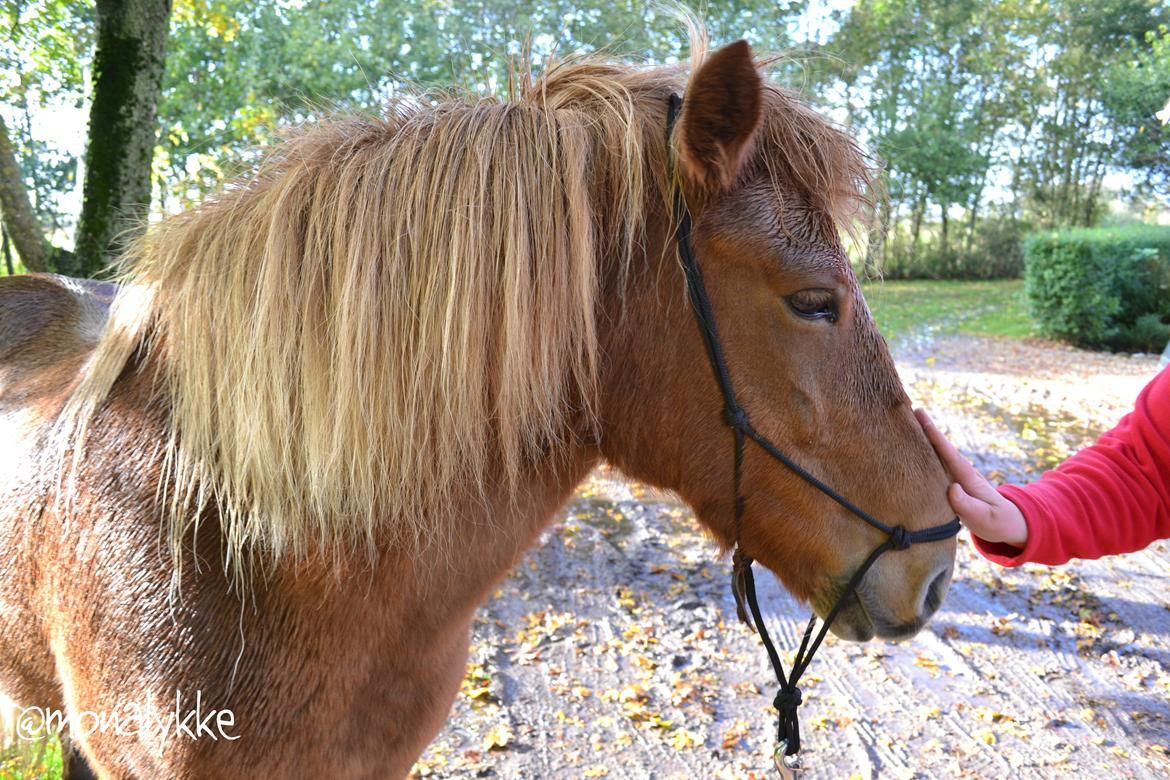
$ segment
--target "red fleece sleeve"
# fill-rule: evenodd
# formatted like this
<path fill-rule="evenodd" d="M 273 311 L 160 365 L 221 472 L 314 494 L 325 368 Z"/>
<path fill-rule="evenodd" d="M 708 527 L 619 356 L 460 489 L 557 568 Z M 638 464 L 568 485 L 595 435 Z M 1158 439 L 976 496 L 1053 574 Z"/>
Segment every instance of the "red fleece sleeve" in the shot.
<path fill-rule="evenodd" d="M 1139 550 L 1158 539 L 1170 537 L 1170 370 L 1163 370 L 1140 392 L 1135 408 L 1114 429 L 1102 435 L 1099 440 L 1028 486 L 1002 486 L 998 491 L 1021 509 L 1029 528 L 1028 540 L 1024 549 L 974 538 L 976 547 L 986 558 L 1005 566 L 1017 566 L 1027 562 L 1059 565 L 1074 557 L 1088 559 Z"/>

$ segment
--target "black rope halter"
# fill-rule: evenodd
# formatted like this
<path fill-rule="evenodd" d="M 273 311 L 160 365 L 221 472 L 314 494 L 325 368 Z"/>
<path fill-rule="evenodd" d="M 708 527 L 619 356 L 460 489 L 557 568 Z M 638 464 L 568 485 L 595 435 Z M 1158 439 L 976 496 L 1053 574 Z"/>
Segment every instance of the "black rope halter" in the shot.
<path fill-rule="evenodd" d="M 760 635 L 779 684 L 773 703 L 778 712 L 777 746 L 775 756 L 778 770 L 791 772 L 798 769 L 797 755 L 800 749 L 798 710 L 802 697 L 798 684 L 837 615 L 879 557 L 890 550 L 904 550 L 917 543 L 941 541 L 955 536 L 962 527 L 957 516 L 945 524 L 915 531 L 885 524 L 860 508 L 791 459 L 754 428 L 745 409 L 738 404 L 725 355 L 717 331 L 714 315 L 691 241 L 692 219 L 679 186 L 673 180 L 673 152 L 671 145 L 674 126 L 682 105 L 682 99 L 674 93 L 669 98 L 667 125 L 668 158 L 671 168 L 678 253 L 684 271 L 690 302 L 724 401 L 724 418 L 734 437 L 734 541 L 732 586 L 739 618 Z M 790 672 L 785 675 L 780 657 L 770 636 L 758 603 L 751 558 L 742 551 L 741 537 L 744 508 L 742 485 L 744 451 L 746 439 L 754 441 L 762 450 L 845 509 L 887 536 L 886 540 L 873 550 L 850 579 L 814 637 L 816 614 L 810 617 Z"/>

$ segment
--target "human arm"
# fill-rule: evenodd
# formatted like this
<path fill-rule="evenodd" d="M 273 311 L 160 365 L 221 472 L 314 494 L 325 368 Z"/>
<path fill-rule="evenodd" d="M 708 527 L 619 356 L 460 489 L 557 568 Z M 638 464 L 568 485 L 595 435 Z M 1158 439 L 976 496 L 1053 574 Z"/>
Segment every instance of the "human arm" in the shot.
<path fill-rule="evenodd" d="M 1139 395 L 1134 411 L 1098 440 L 1028 486 L 1004 486 L 995 491 L 925 418 L 924 428 L 959 487 L 950 487 L 951 504 L 972 531 L 977 549 L 987 558 L 1008 567 L 1030 562 L 1061 564 L 1074 557 L 1093 558 L 1141 549 L 1157 539 L 1170 537 L 1170 372 L 1161 372 Z M 1022 534 L 1010 507 L 1014 507 L 1024 521 Z"/>

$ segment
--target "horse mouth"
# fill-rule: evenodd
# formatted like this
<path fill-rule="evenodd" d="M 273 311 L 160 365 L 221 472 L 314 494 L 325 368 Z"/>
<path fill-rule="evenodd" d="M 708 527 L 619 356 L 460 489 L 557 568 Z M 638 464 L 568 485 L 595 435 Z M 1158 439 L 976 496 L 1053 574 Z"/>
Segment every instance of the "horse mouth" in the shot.
<path fill-rule="evenodd" d="M 916 616 L 909 621 L 896 619 L 876 601 L 863 582 L 857 590 L 845 595 L 845 600 L 829 630 L 839 638 L 850 641 L 865 642 L 877 637 L 886 640 L 902 640 L 911 638 L 924 627 L 939 607 L 949 587 L 951 577 L 949 568 L 936 576 L 926 588 Z M 822 619 L 828 614 L 836 600 L 841 597 L 841 589 L 836 589 L 828 599 L 819 599 L 813 605 L 816 612 Z"/>
<path fill-rule="evenodd" d="M 865 642 L 873 639 L 876 633 L 876 624 L 858 593 L 854 592 L 847 595 L 833 623 L 830 627 L 830 631 L 840 639 L 859 642 Z M 819 608 L 815 611 L 823 619 L 827 616 L 828 610 L 823 611 Z"/>

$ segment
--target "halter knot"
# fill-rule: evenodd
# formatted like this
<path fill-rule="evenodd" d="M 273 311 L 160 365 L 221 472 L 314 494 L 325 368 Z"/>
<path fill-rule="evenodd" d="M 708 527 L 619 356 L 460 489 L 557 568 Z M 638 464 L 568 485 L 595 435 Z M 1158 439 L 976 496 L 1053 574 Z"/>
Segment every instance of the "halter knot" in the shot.
<path fill-rule="evenodd" d="M 745 410 L 741 407 L 737 405 L 730 405 L 725 408 L 724 416 L 728 425 L 734 429 L 744 431 L 749 425 L 749 419 Z"/>
<path fill-rule="evenodd" d="M 802 695 L 801 690 L 797 687 L 790 688 L 781 688 L 777 693 L 773 702 L 774 707 L 782 714 L 794 717 L 798 708 L 802 702 Z"/>
<path fill-rule="evenodd" d="M 904 550 L 909 548 L 912 544 L 910 532 L 901 526 L 897 526 L 892 529 L 889 539 L 892 547 L 897 550 Z"/>

